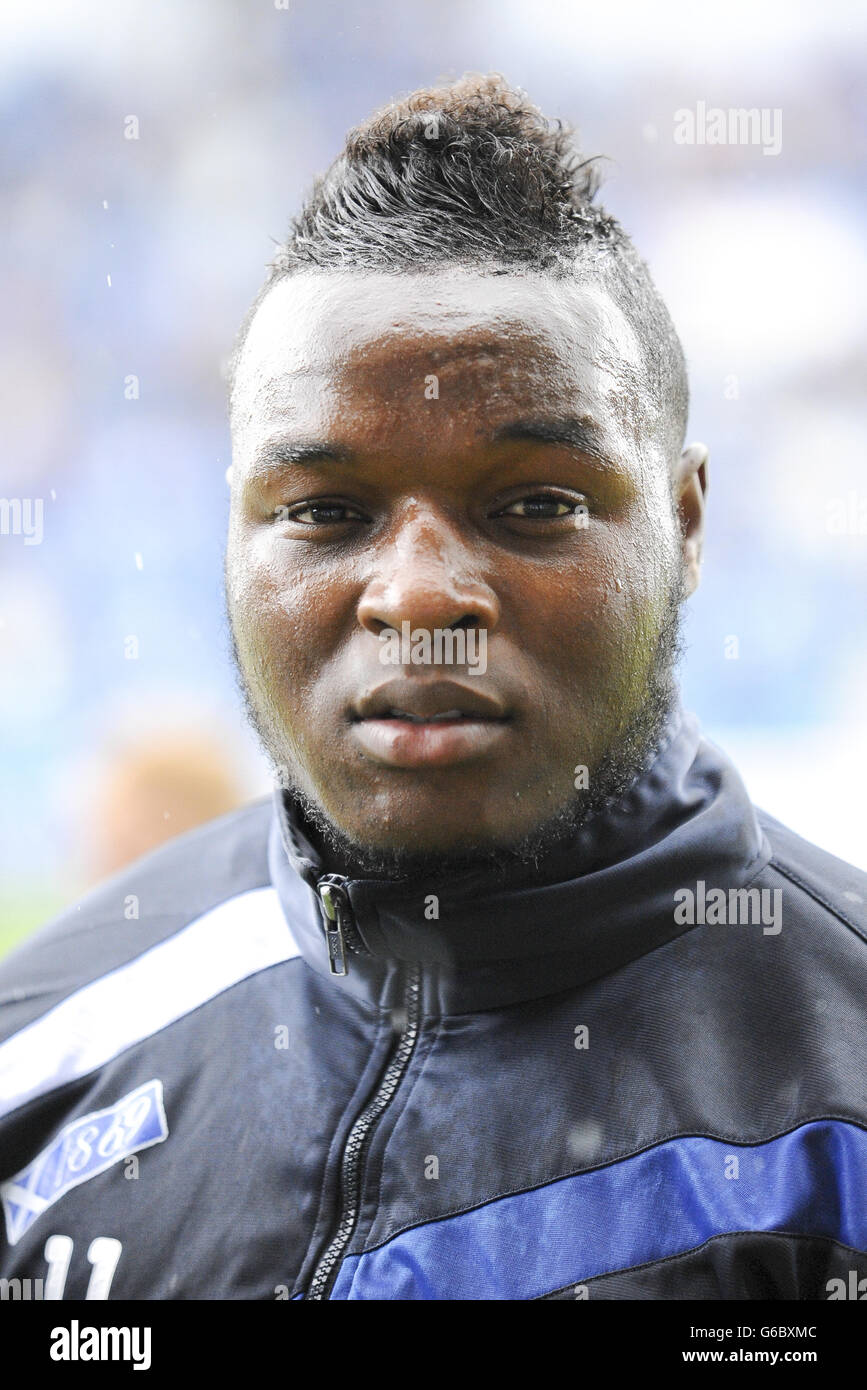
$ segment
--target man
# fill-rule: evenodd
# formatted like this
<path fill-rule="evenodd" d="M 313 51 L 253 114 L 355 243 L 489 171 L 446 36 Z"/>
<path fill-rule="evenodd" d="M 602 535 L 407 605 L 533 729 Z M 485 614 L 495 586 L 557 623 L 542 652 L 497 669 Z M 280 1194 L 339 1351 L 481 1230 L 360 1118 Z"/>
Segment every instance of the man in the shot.
<path fill-rule="evenodd" d="M 865 877 L 753 809 L 736 771 L 680 707 L 674 675 L 682 604 L 698 584 L 708 451 L 684 440 L 688 391 L 680 344 L 646 269 L 618 224 L 594 203 L 595 181 L 562 130 L 493 76 L 417 93 L 358 128 L 297 219 L 243 327 L 231 368 L 232 502 L 227 561 L 228 610 L 249 712 L 276 770 L 276 796 L 174 842 L 107 884 L 20 950 L 2 969 L 3 1276 L 46 1280 L 51 1297 L 290 1299 L 827 1299 L 867 1275 L 867 1097 L 863 1019 Z"/>

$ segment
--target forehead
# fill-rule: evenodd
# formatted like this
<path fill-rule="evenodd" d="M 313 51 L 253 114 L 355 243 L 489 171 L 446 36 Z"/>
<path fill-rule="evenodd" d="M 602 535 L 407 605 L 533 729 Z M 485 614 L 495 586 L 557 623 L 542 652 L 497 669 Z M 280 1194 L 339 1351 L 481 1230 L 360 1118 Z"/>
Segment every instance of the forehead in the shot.
<path fill-rule="evenodd" d="M 518 410 L 538 413 L 567 409 L 595 418 L 602 428 L 631 429 L 644 411 L 635 409 L 648 387 L 639 339 L 623 313 L 600 285 L 536 273 L 493 274 L 448 267 L 434 272 L 401 273 L 313 271 L 286 276 L 267 293 L 252 320 L 237 368 L 232 404 L 232 423 L 236 444 L 245 449 L 277 422 L 311 423 L 323 417 L 365 419 L 373 429 L 385 414 L 400 419 L 418 410 L 431 375 L 436 377 L 437 398 L 474 429 Z"/>

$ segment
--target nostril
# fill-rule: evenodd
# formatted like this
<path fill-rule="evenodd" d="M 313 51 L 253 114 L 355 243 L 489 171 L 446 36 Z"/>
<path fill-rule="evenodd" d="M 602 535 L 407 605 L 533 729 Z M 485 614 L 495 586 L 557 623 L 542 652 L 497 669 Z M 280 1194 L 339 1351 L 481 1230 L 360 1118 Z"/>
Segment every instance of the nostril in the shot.
<path fill-rule="evenodd" d="M 365 626 L 378 637 L 389 631 L 401 632 L 403 622 L 410 622 L 410 626 L 428 630 L 434 627 L 441 626 L 442 630 L 469 630 L 478 628 L 482 626 L 479 616 L 475 614 L 467 614 L 452 622 L 437 624 L 426 623 L 420 620 L 415 622 L 409 619 L 393 621 L 378 618 L 372 615 L 365 620 Z"/>

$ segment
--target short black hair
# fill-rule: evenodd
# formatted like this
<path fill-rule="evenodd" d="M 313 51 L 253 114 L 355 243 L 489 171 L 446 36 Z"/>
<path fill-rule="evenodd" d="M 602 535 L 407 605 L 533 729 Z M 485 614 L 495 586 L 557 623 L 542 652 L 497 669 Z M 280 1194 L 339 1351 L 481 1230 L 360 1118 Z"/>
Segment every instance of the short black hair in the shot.
<path fill-rule="evenodd" d="M 268 275 L 241 326 L 229 366 L 230 400 L 239 358 L 253 315 L 273 285 L 296 271 L 315 268 L 424 272 L 448 265 L 499 271 L 521 268 L 595 280 L 622 309 L 641 341 L 657 413 L 652 423 L 637 400 L 630 403 L 633 427 L 661 426 L 670 463 L 683 446 L 688 410 L 688 384 L 683 350 L 666 307 L 645 264 L 617 220 L 594 201 L 601 181 L 597 160 L 582 158 L 572 128 L 548 118 L 498 74 L 467 74 L 456 82 L 419 90 L 388 105 L 348 134 L 343 151 L 316 184 L 268 268 Z"/>

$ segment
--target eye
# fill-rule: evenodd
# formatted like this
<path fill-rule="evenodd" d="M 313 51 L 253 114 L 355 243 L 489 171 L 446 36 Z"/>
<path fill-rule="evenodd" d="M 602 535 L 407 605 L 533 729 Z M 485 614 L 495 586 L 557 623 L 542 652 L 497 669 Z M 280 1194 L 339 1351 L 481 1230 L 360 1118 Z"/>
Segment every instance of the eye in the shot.
<path fill-rule="evenodd" d="M 574 499 L 551 493 L 537 493 L 515 500 L 495 515 L 517 517 L 524 519 L 547 521 L 573 515 L 580 509 L 581 514 L 586 514 L 586 505 L 579 499 Z"/>
<path fill-rule="evenodd" d="M 290 507 L 283 504 L 275 509 L 274 517 L 282 522 L 295 521 L 311 527 L 324 526 L 354 521 L 361 521 L 365 519 L 357 510 L 339 502 L 327 500 L 310 501 Z"/>

